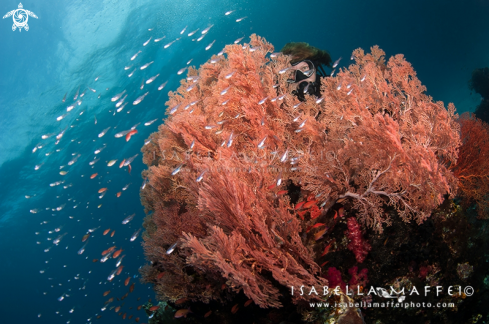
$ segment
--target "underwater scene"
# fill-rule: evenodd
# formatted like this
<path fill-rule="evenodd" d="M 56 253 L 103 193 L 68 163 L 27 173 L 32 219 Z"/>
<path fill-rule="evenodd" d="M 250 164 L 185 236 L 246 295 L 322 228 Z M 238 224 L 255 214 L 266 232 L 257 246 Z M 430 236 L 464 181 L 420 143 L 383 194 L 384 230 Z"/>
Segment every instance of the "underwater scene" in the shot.
<path fill-rule="evenodd" d="M 0 2 L 0 257 L 0 323 L 151 323 L 294 324 L 489 323 L 489 35 L 489 0 L 342 1 L 114 0 L 57 0 L 20 2 L 5 0 Z"/>

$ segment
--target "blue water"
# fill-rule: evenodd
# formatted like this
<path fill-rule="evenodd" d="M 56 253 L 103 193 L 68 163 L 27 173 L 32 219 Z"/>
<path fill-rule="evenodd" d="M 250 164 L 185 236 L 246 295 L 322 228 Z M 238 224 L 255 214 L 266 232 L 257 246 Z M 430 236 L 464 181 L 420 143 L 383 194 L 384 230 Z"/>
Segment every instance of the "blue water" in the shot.
<path fill-rule="evenodd" d="M 489 65 L 488 1 L 283 1 L 31 1 L 23 2 L 24 8 L 35 13 L 39 19 L 28 17 L 29 31 L 12 31 L 12 16 L 0 21 L 0 186 L 0 323 L 87 323 L 102 315 L 99 323 L 112 323 L 121 318 L 113 311 L 100 311 L 109 297 L 122 297 L 129 289 L 122 284 L 129 275 L 136 284 L 121 310 L 147 321 L 143 311 L 136 311 L 136 307 L 154 296 L 151 287 L 138 283 L 138 268 L 145 263 L 140 237 L 132 243 L 128 239 L 142 224 L 144 213 L 139 198 L 143 165 L 140 150 L 144 142 L 163 120 L 168 91 L 175 90 L 186 73 L 176 75 L 192 59 L 191 65 L 198 67 L 235 39 L 255 33 L 266 38 L 278 50 L 289 41 L 302 41 L 328 51 L 334 60 L 343 56 L 340 66 L 348 64 L 352 50 L 379 45 L 389 56 L 402 53 L 413 66 L 434 100 L 454 103 L 459 113 L 474 110 L 481 98 L 470 93 L 467 84 L 473 69 Z M 106 279 L 115 266 L 115 260 L 93 263 L 92 259 L 100 259 L 101 252 L 113 245 L 124 248 L 123 273 L 110 282 Z M 81 93 L 90 86 L 82 100 L 61 122 L 55 119 L 65 113 L 79 87 Z M 114 116 L 115 104 L 110 98 L 126 89 L 128 105 Z M 129 142 L 113 136 L 117 133 L 129 129 L 138 123 L 137 132 Z M 0 7 L 1 16 L 18 7 L 17 1 L 1 1 Z M 137 154 L 130 173 L 124 168 L 117 168 L 121 160 Z M 82 236 L 95 227 L 85 252 L 79 256 Z M 154 60 L 145 71 L 137 70 L 131 78 L 127 76 L 133 69 Z M 201 35 L 200 30 L 214 24 L 202 41 L 191 41 Z M 159 73 L 159 77 L 140 91 L 141 82 Z M 148 95 L 139 105 L 133 106 L 132 101 L 148 90 Z M 137 214 L 128 225 L 120 224 L 131 213 Z M 107 228 L 116 231 L 113 238 L 101 234 Z M 55 136 L 66 128 L 66 132 L 57 146 Z M 58 245 L 53 245 L 53 239 L 67 232 Z M 100 199 L 97 190 L 108 187 L 106 195 Z M 178 37 L 183 37 L 165 50 L 163 46 Z M 110 125 L 110 130 L 101 139 L 97 135 Z M 67 165 L 77 154 L 81 155 L 76 164 Z M 106 148 L 95 157 L 94 151 L 104 144 Z M 88 164 L 94 157 L 101 158 L 93 167 Z M 160 92 L 156 88 L 166 80 L 167 86 Z M 192 38 L 186 35 L 197 28 L 201 28 Z M 107 161 L 118 159 L 114 166 L 108 168 Z M 140 54 L 133 62 L 129 58 L 140 50 Z M 95 180 L 88 179 L 95 171 L 99 174 Z M 56 133 L 43 141 L 41 135 Z M 50 187 L 52 183 L 65 180 L 61 185 Z M 210 51 L 204 48 L 216 39 Z M 156 118 L 156 122 L 149 126 L 143 124 Z M 101 294 L 110 289 L 111 293 L 105 298 Z M 223 15 L 227 10 L 235 10 L 231 15 Z M 62 170 L 69 171 L 65 176 L 59 175 Z M 142 44 L 151 37 L 151 42 L 146 46 Z M 165 36 L 158 44 L 153 40 Z M 239 23 L 236 18 L 248 17 Z M 70 295 L 59 302 L 63 294 Z M 186 33 L 179 34 L 186 25 Z M 66 92 L 66 103 L 61 101 Z M 134 65 L 126 71 L 124 66 Z"/>

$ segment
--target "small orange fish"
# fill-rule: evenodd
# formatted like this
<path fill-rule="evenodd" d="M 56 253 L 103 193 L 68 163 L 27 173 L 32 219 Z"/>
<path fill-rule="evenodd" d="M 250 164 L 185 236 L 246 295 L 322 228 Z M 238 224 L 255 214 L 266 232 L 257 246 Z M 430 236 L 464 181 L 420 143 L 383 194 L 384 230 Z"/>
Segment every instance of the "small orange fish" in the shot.
<path fill-rule="evenodd" d="M 110 292 L 110 290 L 106 291 L 103 293 L 103 295 L 104 297 L 108 295 Z"/>
<path fill-rule="evenodd" d="M 190 311 L 190 307 L 189 309 L 181 309 L 176 312 L 174 316 L 176 318 L 186 317 Z"/>
<path fill-rule="evenodd" d="M 122 317 L 124 320 L 126 318 L 127 314 L 128 313 L 124 313 Z"/>
<path fill-rule="evenodd" d="M 122 265 L 118 267 L 117 270 L 116 275 L 120 275 L 122 271 L 124 266 L 123 267 Z"/>
<path fill-rule="evenodd" d="M 310 231 L 312 229 L 325 225 L 325 223 L 316 223 L 316 224 L 310 227 L 306 230 L 306 233 Z"/>
<path fill-rule="evenodd" d="M 105 304 L 109 304 L 114 301 L 114 298 L 113 297 L 111 298 L 105 302 Z"/>
<path fill-rule="evenodd" d="M 102 257 L 103 256 L 113 251 L 114 249 L 115 251 L 116 246 L 113 246 L 108 249 L 106 251 L 105 249 L 102 253 Z"/>
<path fill-rule="evenodd" d="M 328 228 L 329 227 L 325 227 L 325 228 L 314 234 L 315 241 L 316 241 L 322 238 L 325 233 L 327 232 Z"/>
<path fill-rule="evenodd" d="M 309 201 L 303 205 L 303 208 L 307 209 L 308 208 L 312 206 L 317 203 L 317 200 L 312 200 L 310 201 Z"/>
<path fill-rule="evenodd" d="M 126 159 L 123 159 L 120 164 L 119 167 L 120 168 L 122 168 L 124 166 L 125 160 Z"/>
<path fill-rule="evenodd" d="M 157 305 L 155 306 L 153 306 L 149 308 L 149 311 L 152 312 L 157 310 L 158 308 L 159 310 L 159 306 Z"/>
<path fill-rule="evenodd" d="M 252 303 L 252 299 L 250 299 L 244 303 L 244 307 L 250 306 L 249 305 Z"/>
<path fill-rule="evenodd" d="M 175 305 L 179 305 L 184 303 L 188 301 L 188 299 L 184 297 L 185 298 L 181 298 L 175 301 Z"/>
<path fill-rule="evenodd" d="M 106 188 L 102 188 L 98 190 L 98 193 L 101 193 L 106 191 L 108 189 Z"/>
<path fill-rule="evenodd" d="M 212 313 L 212 310 L 208 311 L 204 316 L 204 318 L 205 318 L 209 317 Z"/>
<path fill-rule="evenodd" d="M 343 217 L 345 214 L 344 208 L 342 206 L 341 209 L 340 207 L 338 211 L 339 217 Z"/>
<path fill-rule="evenodd" d="M 110 236 L 113 237 L 115 233 L 115 229 L 111 234 Z"/>
<path fill-rule="evenodd" d="M 140 320 L 140 318 L 138 317 L 134 319 L 136 320 L 134 321 L 139 322 Z"/>
<path fill-rule="evenodd" d="M 161 279 L 163 277 L 164 273 L 165 272 L 162 272 L 157 275 L 157 280 Z"/>
<path fill-rule="evenodd" d="M 82 238 L 82 242 L 83 242 L 87 241 L 91 234 L 92 233 L 89 233 L 85 234 Z"/>
<path fill-rule="evenodd" d="M 125 287 L 126 286 L 129 284 L 130 280 L 130 276 L 127 278 L 126 279 L 124 283 Z"/>
<path fill-rule="evenodd" d="M 238 304 L 236 304 L 232 307 L 231 312 L 233 314 L 235 314 L 239 309 L 239 308 Z"/>
<path fill-rule="evenodd" d="M 326 246 L 324 251 L 321 256 L 323 256 L 329 253 L 329 251 L 332 245 L 333 241 L 331 242 Z"/>
<path fill-rule="evenodd" d="M 121 196 L 121 192 L 117 192 L 116 197 L 120 197 Z"/>
<path fill-rule="evenodd" d="M 99 173 L 95 173 L 91 175 L 90 178 L 90 179 L 94 179 L 98 174 Z"/>
<path fill-rule="evenodd" d="M 329 261 L 326 261 L 322 263 L 320 267 L 324 267 Z"/>
<path fill-rule="evenodd" d="M 106 229 L 103 233 L 103 235 L 109 234 L 108 233 L 110 230 L 110 228 Z"/>
<path fill-rule="evenodd" d="M 133 130 L 132 130 L 127 133 L 125 139 L 126 137 L 126 142 L 128 142 L 130 140 L 131 136 L 137 133 L 137 130 L 135 129 Z"/>
<path fill-rule="evenodd" d="M 142 305 L 139 305 L 137 308 L 138 312 L 142 307 Z"/>
<path fill-rule="evenodd" d="M 99 261 L 98 259 L 93 259 L 92 262 L 95 263 Z"/>
<path fill-rule="evenodd" d="M 121 253 L 123 251 L 122 247 L 121 249 L 116 251 L 115 253 L 114 251 L 113 258 L 117 258 Z"/>
<path fill-rule="evenodd" d="M 134 290 L 135 285 L 136 284 L 132 283 L 129 289 L 129 293 L 130 291 L 132 293 Z"/>
<path fill-rule="evenodd" d="M 288 192 L 287 190 L 282 190 L 277 192 L 277 196 L 283 195 L 284 194 Z"/>
<path fill-rule="evenodd" d="M 304 203 L 304 201 L 297 203 L 295 207 L 295 210 L 297 210 L 301 208 L 301 207 Z"/>
<path fill-rule="evenodd" d="M 273 184 L 267 187 L 268 190 L 269 188 L 269 190 L 274 188 L 276 185 L 277 184 Z"/>
<path fill-rule="evenodd" d="M 132 169 L 131 164 L 128 164 L 128 173 L 130 174 Z"/>

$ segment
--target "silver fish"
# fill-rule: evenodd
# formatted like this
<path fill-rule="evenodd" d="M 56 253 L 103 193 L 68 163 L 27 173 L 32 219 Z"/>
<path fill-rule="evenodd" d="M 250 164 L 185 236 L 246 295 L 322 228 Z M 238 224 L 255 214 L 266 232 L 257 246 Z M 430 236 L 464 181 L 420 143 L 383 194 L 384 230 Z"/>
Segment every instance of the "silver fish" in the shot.
<path fill-rule="evenodd" d="M 110 126 L 106 128 L 100 133 L 98 135 L 99 138 L 103 137 L 111 127 Z"/>
<path fill-rule="evenodd" d="M 115 275 L 116 271 L 117 273 L 117 268 L 115 269 L 111 272 L 107 278 L 108 281 L 110 281 L 114 279 Z M 102 260 L 101 261 L 102 263 Z"/>
<path fill-rule="evenodd" d="M 95 159 L 89 162 L 89 165 L 93 166 L 91 165 L 93 165 L 101 159 L 98 158 L 96 159 Z"/>
<path fill-rule="evenodd" d="M 338 66 L 339 63 L 342 58 L 341 56 L 340 58 L 335 61 L 332 67 L 333 69 L 337 67 L 335 66 Z"/>
<path fill-rule="evenodd" d="M 173 252 L 177 245 L 177 242 L 175 243 L 171 246 L 170 247 L 166 252 L 167 255 L 171 254 Z"/>
<path fill-rule="evenodd" d="M 126 99 L 128 95 L 126 94 L 124 97 L 117 102 L 115 107 L 118 108 L 123 104 L 125 99 Z"/>
<path fill-rule="evenodd" d="M 166 85 L 168 81 L 166 81 L 158 87 L 158 91 L 162 90 Z"/>
<path fill-rule="evenodd" d="M 281 185 L 282 179 L 282 171 L 281 171 L 277 178 L 276 183 L 276 185 L 277 187 Z"/>
<path fill-rule="evenodd" d="M 179 40 L 181 38 L 178 38 L 169 43 L 165 45 L 164 46 L 165 49 L 169 47 L 175 42 Z"/>
<path fill-rule="evenodd" d="M 150 78 L 146 81 L 146 84 L 149 84 L 153 82 L 159 75 L 159 74 L 156 75 Z"/>
<path fill-rule="evenodd" d="M 282 163 L 286 161 L 287 160 L 288 150 L 289 149 L 287 149 L 282 156 L 280 160 Z"/>
<path fill-rule="evenodd" d="M 130 222 L 134 217 L 136 214 L 134 213 L 130 215 L 125 218 L 122 222 L 122 224 L 126 224 Z"/>
<path fill-rule="evenodd" d="M 152 61 L 148 63 L 143 65 L 143 66 L 140 67 L 140 70 L 144 70 L 145 69 L 150 65 L 155 62 L 153 61 Z"/>
<path fill-rule="evenodd" d="M 262 148 L 264 145 L 265 141 L 267 138 L 267 136 L 265 136 L 260 142 L 258 145 L 258 148 Z"/>
<path fill-rule="evenodd" d="M 228 139 L 227 146 L 228 148 L 232 145 L 233 141 L 233 133 L 232 131 Z"/>
<path fill-rule="evenodd" d="M 124 161 L 123 166 L 127 166 L 127 165 L 131 164 L 138 155 L 139 154 L 135 154 L 135 155 L 125 160 L 125 163 Z"/>
<path fill-rule="evenodd" d="M 76 92 L 75 96 L 74 96 L 73 100 L 76 100 L 78 98 L 80 87 L 79 87 Z"/>
<path fill-rule="evenodd" d="M 126 256 L 124 255 L 123 255 L 119 257 L 116 264 L 116 267 L 119 267 L 121 265 L 122 259 Z"/>
<path fill-rule="evenodd" d="M 144 124 L 145 126 L 149 126 L 154 123 L 157 119 L 154 119 L 145 123 Z"/>
<path fill-rule="evenodd" d="M 177 174 L 179 172 L 180 172 L 181 169 L 184 164 L 180 164 L 177 168 L 172 171 L 171 175 L 173 176 Z"/>
<path fill-rule="evenodd" d="M 137 98 L 133 103 L 133 105 L 136 105 L 140 103 L 149 93 L 150 92 L 146 92 L 146 93 Z"/>
<path fill-rule="evenodd" d="M 102 263 L 107 261 L 112 255 L 114 251 L 110 251 L 112 252 L 107 253 L 104 257 L 100 259 L 100 263 L 101 261 Z"/>
<path fill-rule="evenodd" d="M 196 182 L 200 182 L 203 178 L 204 174 L 208 171 L 206 170 L 202 172 L 196 180 Z"/>
<path fill-rule="evenodd" d="M 162 37 L 157 39 L 154 39 L 154 42 L 158 42 L 164 39 L 165 38 L 167 37 L 165 36 Z"/>
<path fill-rule="evenodd" d="M 78 250 L 78 254 L 80 255 L 83 254 L 83 253 L 85 250 L 86 245 L 87 247 L 88 241 Z"/>
<path fill-rule="evenodd" d="M 199 29 L 199 28 L 193 31 L 188 34 L 189 37 L 194 35 Z"/>
<path fill-rule="evenodd" d="M 208 50 L 212 47 L 216 40 L 214 40 L 214 41 L 209 44 L 209 45 L 205 47 L 205 50 Z"/>
<path fill-rule="evenodd" d="M 130 60 L 132 61 L 133 60 L 137 57 L 139 53 L 141 53 L 140 49 L 137 53 L 132 56 Z"/>
<path fill-rule="evenodd" d="M 231 87 L 232 86 L 228 86 L 228 87 L 223 90 L 222 90 L 220 94 L 222 95 L 226 94 Z"/>
<path fill-rule="evenodd" d="M 181 75 L 187 68 L 188 67 L 185 67 L 181 69 L 177 72 L 177 75 Z"/>
<path fill-rule="evenodd" d="M 149 43 L 152 38 L 152 35 L 144 44 L 143 42 L 143 46 L 145 46 Z"/>
<path fill-rule="evenodd" d="M 114 102 L 120 99 L 122 96 L 123 95 L 125 94 L 126 90 L 124 90 L 124 91 L 111 98 L 111 101 Z"/>
<path fill-rule="evenodd" d="M 200 33 L 205 34 L 214 26 L 214 25 L 213 24 L 211 25 L 205 29 Z"/>
<path fill-rule="evenodd" d="M 169 113 L 172 114 L 174 114 L 177 110 L 181 104 L 180 102 L 179 104 L 178 104 L 171 109 Z"/>
<path fill-rule="evenodd" d="M 115 135 L 116 138 L 119 138 L 125 136 L 129 131 L 128 129 L 127 131 L 123 131 L 116 134 Z"/>
<path fill-rule="evenodd" d="M 78 159 L 81 155 L 82 154 L 78 154 L 77 156 L 68 162 L 68 165 L 73 165 Z"/>
<path fill-rule="evenodd" d="M 141 231 L 141 228 L 138 229 L 138 230 L 134 232 L 130 239 L 131 242 L 136 240 L 138 236 Z"/>

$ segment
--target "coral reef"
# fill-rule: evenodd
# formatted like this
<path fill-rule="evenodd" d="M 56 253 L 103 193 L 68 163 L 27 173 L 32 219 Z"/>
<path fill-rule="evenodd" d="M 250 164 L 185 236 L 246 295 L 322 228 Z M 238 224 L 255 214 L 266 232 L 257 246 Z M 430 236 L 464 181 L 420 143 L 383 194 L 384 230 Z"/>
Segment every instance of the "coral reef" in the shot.
<path fill-rule="evenodd" d="M 141 199 L 148 215 L 145 220 L 144 247 L 149 264 L 142 269 L 143 281 L 153 283 L 159 299 L 173 304 L 183 298 L 199 305 L 251 300 L 259 308 L 276 308 L 295 304 L 304 321 L 318 320 L 322 313 L 306 308 L 307 302 L 322 301 L 326 298 L 315 294 L 290 294 L 291 287 L 328 285 L 329 281 L 345 282 L 340 278 L 349 268 L 352 283 L 363 286 L 367 282 L 366 273 L 370 274 L 369 282 L 387 282 L 375 274 L 385 261 L 404 265 L 415 258 L 407 252 L 395 254 L 401 261 L 387 254 L 379 259 L 391 234 L 388 225 L 420 227 L 440 205 L 458 193 L 458 180 L 454 171 L 461 143 L 459 125 L 453 104 L 446 108 L 428 96 L 410 64 L 399 54 L 385 62 L 383 51 L 374 46 L 369 55 L 359 48 L 353 52 L 355 63 L 335 76 L 321 79 L 321 98 L 307 95 L 302 103 L 293 94 L 287 81 L 291 57 L 273 52 L 273 46 L 253 34 L 248 45 L 227 45 L 222 55 L 214 56 L 198 70 L 191 68 L 176 92 L 170 92 L 167 107 L 168 118 L 143 149 L 143 160 L 149 167 L 143 174 L 146 184 L 141 191 Z M 433 263 L 422 263 L 424 277 L 436 281 L 438 273 Z M 336 269 L 325 275 L 322 267 L 328 263 Z M 363 263 L 370 270 L 353 268 L 356 262 Z M 448 240 L 440 243 L 456 245 L 450 239 L 450 233 L 443 233 Z M 413 242 L 402 241 L 404 249 Z M 395 272 L 400 278 L 405 272 Z"/>
<path fill-rule="evenodd" d="M 458 179 L 459 183 L 460 194 L 464 200 L 464 206 L 467 208 L 472 203 L 476 203 L 479 216 L 482 220 L 489 218 L 489 199 L 488 195 L 489 189 L 489 125 L 476 117 L 473 114 L 465 113 L 458 119 L 461 126 L 461 136 L 462 144 L 459 149 L 459 157 L 457 163 L 450 166 L 450 169 Z"/>

